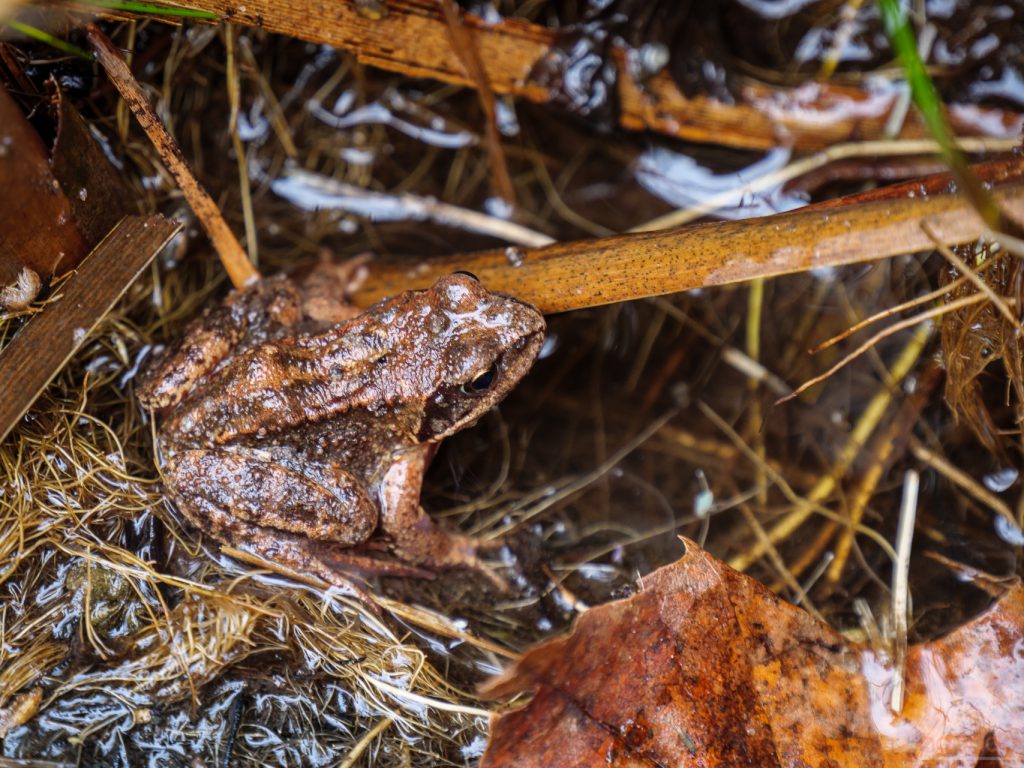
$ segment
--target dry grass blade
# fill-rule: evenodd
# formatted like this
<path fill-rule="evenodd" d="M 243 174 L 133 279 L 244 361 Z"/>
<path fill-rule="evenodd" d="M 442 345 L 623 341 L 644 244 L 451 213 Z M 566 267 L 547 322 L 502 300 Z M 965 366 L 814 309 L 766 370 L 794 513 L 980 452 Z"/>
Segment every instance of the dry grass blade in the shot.
<path fill-rule="evenodd" d="M 840 478 L 848 469 L 859 454 L 891 405 L 894 395 L 893 390 L 910 372 L 922 353 L 931 334 L 929 327 L 920 325 L 890 368 L 888 374 L 889 381 L 883 382 L 876 393 L 866 405 L 835 462 L 803 498 L 787 494 L 794 505 L 793 509 L 772 527 L 768 535 L 768 542 L 774 544 L 786 538 L 801 526 L 816 511 L 845 525 L 850 522 L 819 506 L 835 490 Z M 765 554 L 767 547 L 764 542 L 757 542 L 742 553 L 730 559 L 729 565 L 739 571 L 745 570 Z M 891 548 L 881 535 L 871 529 L 857 530 L 871 536 L 883 550 L 893 554 Z"/>
<path fill-rule="evenodd" d="M 230 110 L 229 129 L 238 167 L 239 186 L 242 199 L 242 207 L 249 261 L 254 265 L 258 263 L 258 243 L 256 225 L 254 216 L 245 147 L 240 137 L 238 124 L 240 97 L 240 79 L 235 49 L 237 34 L 233 27 L 227 26 L 225 30 L 225 43 L 227 63 L 227 75 Z"/>
<path fill-rule="evenodd" d="M 961 277 L 952 283 L 897 305 L 887 308 L 856 323 L 845 330 L 809 350 L 809 354 L 816 354 L 833 346 L 866 327 L 879 321 L 920 305 L 939 298 L 961 286 L 967 281 L 967 277 Z"/>
<path fill-rule="evenodd" d="M 899 332 L 946 313 L 983 301 L 986 297 L 981 294 L 974 294 L 938 306 L 914 316 L 893 324 L 875 334 L 823 373 L 806 381 L 795 389 L 789 394 L 777 400 L 776 405 L 784 403 L 797 397 L 810 388 L 824 381 L 875 346 L 882 340 Z"/>

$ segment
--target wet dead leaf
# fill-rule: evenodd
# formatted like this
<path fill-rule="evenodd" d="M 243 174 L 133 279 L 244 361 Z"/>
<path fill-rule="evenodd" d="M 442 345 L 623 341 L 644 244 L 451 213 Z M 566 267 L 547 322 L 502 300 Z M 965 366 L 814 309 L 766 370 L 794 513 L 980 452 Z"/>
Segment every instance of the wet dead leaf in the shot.
<path fill-rule="evenodd" d="M 985 765 L 1018 765 L 1024 756 L 1024 594 L 1018 581 L 985 614 L 941 640 L 910 648 L 906 666 L 907 697 L 901 714 L 892 713 L 889 702 L 894 679 L 892 665 L 875 650 L 853 642 L 686 541 L 687 553 L 681 560 L 644 578 L 639 594 L 586 612 L 568 635 L 531 649 L 514 667 L 488 684 L 484 693 L 497 698 L 531 690 L 536 694 L 527 706 L 496 716 L 482 766 L 861 766 L 976 765 L 981 754 L 998 757 Z"/>
<path fill-rule="evenodd" d="M 125 215 L 140 212 L 126 183 L 124 174 L 117 171 L 92 135 L 86 122 L 64 94 L 55 79 L 47 83 L 50 92 L 57 132 L 50 160 L 52 171 L 70 201 L 74 219 L 90 246 L 96 245 Z"/>
<path fill-rule="evenodd" d="M 0 290 L 10 286 L 12 291 L 3 291 L 4 303 L 0 308 L 21 309 L 38 293 L 40 278 L 45 279 L 55 272 L 72 268 L 88 253 L 88 244 L 74 221 L 70 202 L 51 173 L 46 150 L 39 136 L 6 90 L 0 85 L 0 187 L 4 192 L 4 210 L 0 220 Z"/>

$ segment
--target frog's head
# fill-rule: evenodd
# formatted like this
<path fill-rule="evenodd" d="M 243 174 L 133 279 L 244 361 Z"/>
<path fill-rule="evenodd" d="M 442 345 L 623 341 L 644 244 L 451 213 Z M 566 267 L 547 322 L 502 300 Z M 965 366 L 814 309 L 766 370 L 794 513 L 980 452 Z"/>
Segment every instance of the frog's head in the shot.
<path fill-rule="evenodd" d="M 466 273 L 456 273 L 441 278 L 422 295 L 424 312 L 423 322 L 429 349 L 426 355 L 434 383 L 431 394 L 427 399 L 419 437 L 422 442 L 436 442 L 472 424 L 508 394 L 530 369 L 542 346 L 545 327 L 544 318 L 535 307 L 505 295 L 490 292 L 474 277 Z"/>

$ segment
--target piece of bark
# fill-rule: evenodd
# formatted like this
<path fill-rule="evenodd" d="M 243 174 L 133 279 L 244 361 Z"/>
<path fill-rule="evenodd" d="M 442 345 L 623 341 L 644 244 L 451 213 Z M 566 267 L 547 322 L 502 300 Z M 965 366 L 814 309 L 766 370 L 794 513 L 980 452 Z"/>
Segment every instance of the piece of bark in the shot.
<path fill-rule="evenodd" d="M 899 106 L 898 90 L 883 92 L 817 82 L 788 90 L 758 83 L 742 88 L 738 104 L 725 104 L 705 97 L 687 99 L 665 71 L 640 84 L 632 76 L 623 51 L 616 49 L 620 124 L 629 129 L 656 131 L 683 139 L 761 150 L 785 144 L 796 149 L 817 149 L 840 141 L 882 138 L 892 111 Z M 351 51 L 360 62 L 415 77 L 426 77 L 473 87 L 474 83 L 450 45 L 446 25 L 438 3 L 433 0 L 388 0 L 386 16 L 361 15 L 355 2 L 324 3 L 319 0 L 190 0 L 188 6 L 216 14 L 221 19 Z M 551 101 L 555 94 L 533 75 L 534 67 L 555 47 L 557 31 L 513 17 L 493 23 L 467 13 L 464 22 L 476 41 L 487 78 L 496 93 L 520 96 L 541 104 Z M 963 109 L 951 108 L 949 118 L 955 131 L 964 135 L 1016 136 L 1021 131 L 1022 115 L 1007 110 L 970 106 Z M 917 138 L 927 135 L 915 112 L 901 123 L 899 138 Z M 121 19 L 132 15 L 108 10 L 105 15 Z"/>
<path fill-rule="evenodd" d="M 133 281 L 182 225 L 158 215 L 125 217 L 100 243 L 67 280 L 60 285 L 58 295 L 26 323 L 0 353 L 0 441 L 3 439 Z"/>
<path fill-rule="evenodd" d="M 35 297 L 25 290 L 32 285 L 38 286 L 52 274 L 73 268 L 88 252 L 87 241 L 75 222 L 71 204 L 51 172 L 46 150 L 41 139 L 7 91 L 0 84 L 0 188 L 3 192 L 4 209 L 0 219 L 0 296 L 5 304 L 0 309 L 20 309 Z"/>
<path fill-rule="evenodd" d="M 134 200 L 122 174 L 116 169 L 92 136 L 86 122 L 64 94 L 56 80 L 51 79 L 47 84 L 56 121 L 56 135 L 50 161 L 52 171 L 70 201 L 75 221 L 89 244 L 95 245 L 126 215 L 139 212 L 138 202 Z"/>
<path fill-rule="evenodd" d="M 525 691 L 536 692 L 528 705 L 496 716 L 481 768 L 552 766 L 830 766 L 975 765 L 983 751 L 993 745 L 1004 766 L 1019 764 L 1024 754 L 1024 590 L 1018 580 L 987 612 L 943 639 L 910 648 L 905 665 L 906 697 L 901 713 L 892 713 L 889 700 L 894 680 L 892 665 L 875 650 L 850 641 L 801 610 L 782 601 L 763 586 L 708 555 L 693 542 L 684 539 L 687 551 L 683 559 L 644 578 L 639 594 L 590 610 L 579 618 L 569 634 L 535 647 L 485 688 L 484 695 L 502 697 Z"/>

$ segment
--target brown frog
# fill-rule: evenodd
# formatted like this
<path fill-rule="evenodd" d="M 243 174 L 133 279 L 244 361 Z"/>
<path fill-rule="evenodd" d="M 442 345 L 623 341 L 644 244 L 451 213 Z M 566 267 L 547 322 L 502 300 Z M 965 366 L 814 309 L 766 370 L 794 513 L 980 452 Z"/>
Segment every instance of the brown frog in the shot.
<path fill-rule="evenodd" d="M 140 404 L 165 414 L 159 437 L 166 491 L 189 521 L 226 544 L 351 589 L 342 571 L 348 567 L 405 573 L 452 567 L 481 568 L 474 540 L 436 528 L 418 502 L 424 470 L 440 440 L 474 423 L 509 392 L 529 370 L 542 344 L 545 323 L 534 307 L 486 289 L 473 277 L 460 272 L 440 279 L 428 290 L 409 292 L 382 301 L 356 316 L 344 301 L 343 274 L 321 266 L 303 281 L 279 277 L 231 294 L 225 302 L 198 318 L 139 386 Z M 399 560 L 369 556 L 372 549 L 386 549 Z"/>

